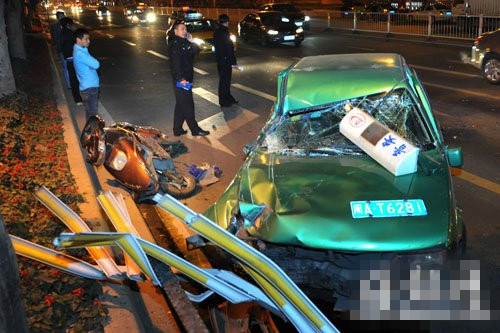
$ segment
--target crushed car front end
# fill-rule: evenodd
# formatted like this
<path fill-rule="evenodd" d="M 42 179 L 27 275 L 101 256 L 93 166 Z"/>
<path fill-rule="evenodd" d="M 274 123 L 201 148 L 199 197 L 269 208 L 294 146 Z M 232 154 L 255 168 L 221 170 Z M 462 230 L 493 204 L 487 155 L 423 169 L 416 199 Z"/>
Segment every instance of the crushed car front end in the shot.
<path fill-rule="evenodd" d="M 363 260 L 387 260 L 415 267 L 440 267 L 450 255 L 465 250 L 465 233 L 460 209 L 455 205 L 447 150 L 423 89 L 415 74 L 399 55 L 386 54 L 305 57 L 278 76 L 278 96 L 274 111 L 259 137 L 251 146 L 248 157 L 226 192 L 205 214 L 219 225 L 251 243 L 273 259 L 299 284 L 310 291 L 324 290 L 317 295 L 331 299 L 340 295 L 350 297 L 350 282 L 357 273 Z M 395 176 L 360 149 L 339 132 L 339 122 L 354 107 L 360 108 L 420 148 L 417 172 L 402 176 Z M 374 203 L 384 208 L 379 216 L 371 215 Z M 353 203 L 358 203 L 366 216 L 355 214 Z M 333 293 L 325 293 L 329 288 Z"/>

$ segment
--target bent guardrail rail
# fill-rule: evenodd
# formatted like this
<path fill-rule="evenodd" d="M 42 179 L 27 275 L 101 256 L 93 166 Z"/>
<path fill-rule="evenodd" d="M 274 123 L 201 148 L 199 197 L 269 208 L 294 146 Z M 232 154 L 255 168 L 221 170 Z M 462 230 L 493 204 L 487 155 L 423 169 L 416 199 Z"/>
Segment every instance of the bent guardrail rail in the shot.
<path fill-rule="evenodd" d="M 195 212 L 171 196 L 167 195 L 156 195 L 153 200 L 157 201 L 157 206 L 185 222 L 188 227 L 233 255 L 241 261 L 251 276 L 258 275 L 256 280 L 267 293 L 283 311 L 299 331 L 339 332 L 335 327 L 316 306 L 297 286 L 280 267 L 264 255 L 238 238 L 228 232 L 204 216 Z"/>
<path fill-rule="evenodd" d="M 28 241 L 13 235 L 9 235 L 13 245 L 16 254 L 35 260 L 62 271 L 69 274 L 90 279 L 103 280 L 108 278 L 106 276 L 101 270 L 86 262 L 63 253 L 42 246 Z"/>
<path fill-rule="evenodd" d="M 91 230 L 85 222 L 80 217 L 44 186 L 42 186 L 35 190 L 35 197 L 56 216 L 73 232 L 91 232 Z M 119 269 L 110 253 L 104 247 L 96 247 L 86 249 L 101 269 L 109 278 L 121 280 L 123 279 L 123 272 Z"/>
<path fill-rule="evenodd" d="M 98 259 L 96 266 L 65 254 L 30 242 L 11 235 L 12 243 L 17 254 L 43 263 L 67 273 L 86 278 L 102 280 L 107 279 L 116 282 L 116 275 L 109 272 L 116 270 L 120 279 L 127 278 L 142 282 L 142 273 L 157 286 L 161 284 L 148 257 L 152 257 L 176 269 L 182 274 L 210 290 L 199 295 L 186 293 L 191 301 L 201 302 L 213 293 L 217 293 L 232 303 L 254 302 L 289 321 L 301 332 L 339 332 L 284 272 L 271 260 L 253 248 L 201 215 L 194 212 L 169 195 L 156 197 L 159 207 L 183 219 L 189 227 L 236 257 L 249 276 L 255 280 L 262 290 L 231 272 L 215 269 L 203 269 L 159 246 L 140 238 L 132 224 L 123 200 L 114 196 L 110 191 L 99 195 L 98 200 L 115 227 L 120 232 L 92 232 L 83 220 L 45 187 L 36 190 L 36 197 L 50 210 L 64 222 L 73 233 L 62 233 L 54 239 L 54 245 L 67 248 L 86 248 L 93 257 Z M 123 266 L 117 266 L 107 251 L 106 246 L 117 246 L 123 250 L 128 261 L 126 271 L 122 270 Z"/>

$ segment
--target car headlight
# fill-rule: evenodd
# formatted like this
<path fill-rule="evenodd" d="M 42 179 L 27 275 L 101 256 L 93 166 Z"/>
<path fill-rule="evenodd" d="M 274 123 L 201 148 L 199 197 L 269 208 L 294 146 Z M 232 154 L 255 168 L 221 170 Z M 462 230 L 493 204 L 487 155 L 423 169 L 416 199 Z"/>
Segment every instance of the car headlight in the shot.
<path fill-rule="evenodd" d="M 128 161 L 128 159 L 126 155 L 123 151 L 118 150 L 116 154 L 113 158 L 110 164 L 110 167 L 117 171 L 121 171 L 124 168 Z"/>
<path fill-rule="evenodd" d="M 127 10 L 127 14 L 130 15 L 132 12 L 129 10 Z"/>
<path fill-rule="evenodd" d="M 270 35 L 277 35 L 279 32 L 275 30 L 271 29 L 266 32 Z"/>
<path fill-rule="evenodd" d="M 205 41 L 199 38 L 194 38 L 193 41 L 195 43 L 198 45 L 201 45 L 205 43 Z"/>
<path fill-rule="evenodd" d="M 138 20 L 138 16 L 134 15 L 133 14 L 132 19 L 133 21 L 137 21 Z"/>
<path fill-rule="evenodd" d="M 308 22 L 309 20 L 310 22 L 310 16 L 305 15 L 307 16 L 304 17 L 304 21 Z"/>
<path fill-rule="evenodd" d="M 300 28 L 296 29 L 296 33 L 302 33 L 303 32 L 303 28 L 302 27 L 298 27 Z"/>
<path fill-rule="evenodd" d="M 148 13 L 146 17 L 146 18 L 148 22 L 152 22 L 156 21 L 156 14 L 152 13 Z"/>
<path fill-rule="evenodd" d="M 236 42 L 236 36 L 232 34 L 230 35 L 230 39 L 233 43 Z"/>

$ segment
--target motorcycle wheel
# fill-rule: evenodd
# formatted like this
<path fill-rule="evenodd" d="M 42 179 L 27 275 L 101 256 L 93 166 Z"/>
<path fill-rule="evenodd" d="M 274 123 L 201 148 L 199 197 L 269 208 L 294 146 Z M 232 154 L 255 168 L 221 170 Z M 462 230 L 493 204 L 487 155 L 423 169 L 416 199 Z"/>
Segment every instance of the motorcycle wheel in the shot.
<path fill-rule="evenodd" d="M 178 199 L 185 198 L 189 197 L 195 190 L 196 186 L 196 179 L 192 175 L 188 173 L 183 173 L 178 172 L 174 173 L 169 173 L 164 175 L 160 181 L 160 186 L 163 191 L 169 194 Z"/>

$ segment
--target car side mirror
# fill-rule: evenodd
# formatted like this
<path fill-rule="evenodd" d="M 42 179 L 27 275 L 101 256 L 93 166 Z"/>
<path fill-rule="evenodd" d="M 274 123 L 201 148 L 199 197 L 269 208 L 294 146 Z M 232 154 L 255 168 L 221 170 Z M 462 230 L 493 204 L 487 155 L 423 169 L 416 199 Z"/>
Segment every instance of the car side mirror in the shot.
<path fill-rule="evenodd" d="M 463 163 L 463 158 L 462 151 L 460 147 L 456 148 L 448 148 L 447 151 L 447 156 L 449 164 L 451 167 L 455 167 L 459 168 L 462 167 Z"/>

